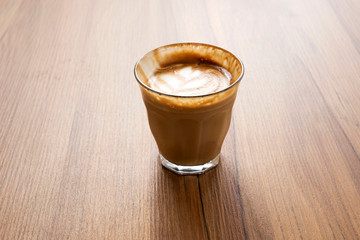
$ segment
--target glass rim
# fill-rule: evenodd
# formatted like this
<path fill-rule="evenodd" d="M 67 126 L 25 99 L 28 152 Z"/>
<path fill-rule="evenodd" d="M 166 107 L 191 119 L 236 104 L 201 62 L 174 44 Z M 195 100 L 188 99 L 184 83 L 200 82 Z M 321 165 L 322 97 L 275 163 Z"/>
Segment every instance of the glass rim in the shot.
<path fill-rule="evenodd" d="M 140 85 L 146 89 L 159 95 L 162 95 L 170 97 L 183 98 L 194 98 L 205 97 L 215 95 L 226 91 L 232 88 L 240 82 L 244 75 L 245 69 L 244 65 L 241 59 L 229 51 L 220 47 L 214 45 L 203 43 L 189 42 L 186 42 L 182 43 L 177 43 L 165 45 L 159 47 L 152 50 L 148 52 L 139 59 L 136 63 L 134 67 L 134 74 L 136 79 Z M 211 93 L 204 94 L 198 95 L 187 95 L 185 96 L 181 95 L 177 95 L 165 93 L 155 90 L 151 88 L 141 81 L 137 74 L 136 70 L 138 65 L 143 58 L 148 54 L 162 48 L 174 46 L 178 46 L 176 45 L 198 45 L 212 47 L 220 50 L 229 54 L 233 57 L 240 63 L 242 71 L 241 72 L 240 76 L 231 84 L 227 87 L 218 91 Z"/>

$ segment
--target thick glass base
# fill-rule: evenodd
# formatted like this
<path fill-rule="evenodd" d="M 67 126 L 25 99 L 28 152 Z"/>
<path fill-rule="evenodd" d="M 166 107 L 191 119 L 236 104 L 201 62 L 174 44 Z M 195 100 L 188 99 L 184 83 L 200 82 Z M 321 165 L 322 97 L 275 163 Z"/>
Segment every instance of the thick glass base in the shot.
<path fill-rule="evenodd" d="M 205 164 L 201 165 L 189 166 L 177 165 L 172 163 L 166 159 L 160 154 L 159 155 L 159 156 L 163 166 L 169 170 L 177 174 L 182 175 L 194 175 L 201 174 L 215 167 L 216 167 L 219 162 L 220 154 L 218 155 L 212 160 Z"/>

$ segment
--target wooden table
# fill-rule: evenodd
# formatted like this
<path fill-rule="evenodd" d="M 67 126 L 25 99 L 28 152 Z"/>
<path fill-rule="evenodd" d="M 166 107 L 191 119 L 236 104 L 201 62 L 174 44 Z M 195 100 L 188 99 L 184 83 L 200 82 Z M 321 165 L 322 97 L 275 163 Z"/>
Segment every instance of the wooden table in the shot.
<path fill-rule="evenodd" d="M 0 239 L 360 239 L 360 2 L 356 0 L 287 1 L 283 0 L 260 1 L 232 0 L 215 1 L 165 0 L 44 1 L 2 0 L 0 4 Z M 232 123 L 223 147 L 221 162 L 217 168 L 203 175 L 182 177 L 163 169 L 157 157 L 157 148 L 148 126 L 146 112 L 133 71 L 134 64 L 142 55 L 156 47 L 170 43 L 187 41 L 202 42 L 218 45 L 233 52 L 245 62 L 246 70 L 233 111 Z"/>

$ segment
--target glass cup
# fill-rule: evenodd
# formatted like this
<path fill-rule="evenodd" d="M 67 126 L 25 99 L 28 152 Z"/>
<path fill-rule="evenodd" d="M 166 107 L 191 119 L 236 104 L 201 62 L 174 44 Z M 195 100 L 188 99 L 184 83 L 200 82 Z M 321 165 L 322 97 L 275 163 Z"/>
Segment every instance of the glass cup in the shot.
<path fill-rule="evenodd" d="M 219 161 L 221 148 L 225 137 L 228 131 L 231 120 L 232 109 L 236 97 L 239 84 L 244 74 L 244 66 L 242 62 L 231 53 L 221 48 L 207 44 L 195 43 L 180 43 L 160 47 L 146 54 L 136 63 L 134 71 L 135 77 L 139 83 L 142 95 L 147 111 L 150 128 L 159 149 L 159 157 L 164 167 L 180 175 L 200 174 L 216 166 Z M 163 93 L 155 90 L 146 85 L 146 80 L 152 75 L 154 71 L 160 68 L 178 63 L 187 62 L 191 60 L 197 60 L 210 62 L 226 69 L 232 76 L 230 86 L 225 89 L 216 92 L 198 96 L 180 96 Z"/>

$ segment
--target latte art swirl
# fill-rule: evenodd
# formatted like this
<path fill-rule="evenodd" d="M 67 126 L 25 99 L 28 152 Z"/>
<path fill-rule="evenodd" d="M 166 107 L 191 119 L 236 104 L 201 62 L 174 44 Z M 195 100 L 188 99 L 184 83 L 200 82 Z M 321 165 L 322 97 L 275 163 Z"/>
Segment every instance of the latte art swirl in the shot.
<path fill-rule="evenodd" d="M 149 87 L 159 92 L 173 95 L 184 96 L 195 96 L 213 93 L 225 89 L 230 85 L 231 79 L 231 74 L 224 68 L 212 64 L 204 63 L 193 63 L 187 64 L 178 64 L 169 66 L 158 70 L 149 78 L 148 83 Z"/>

